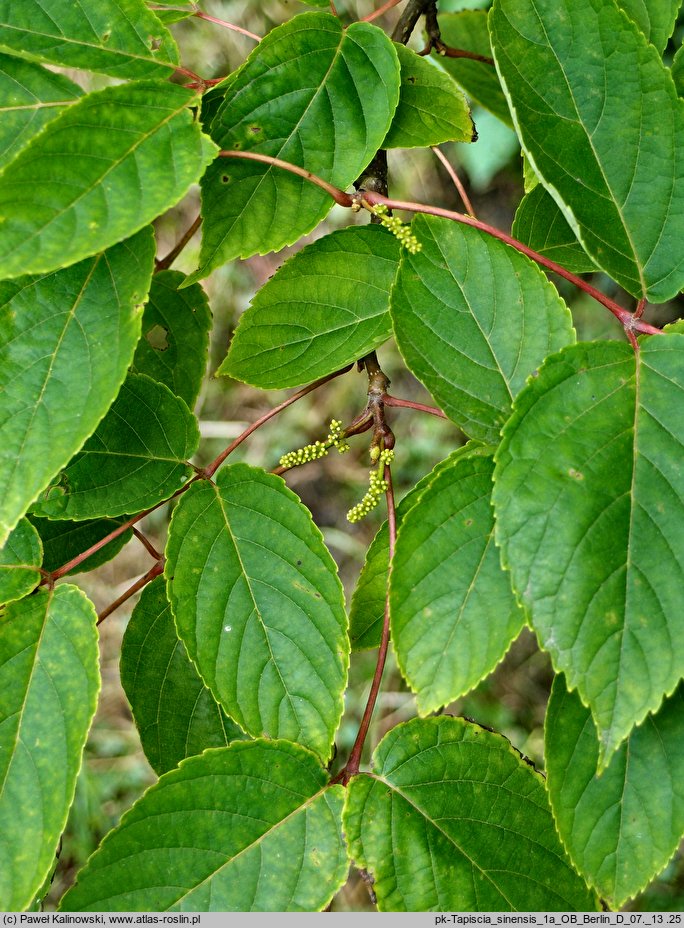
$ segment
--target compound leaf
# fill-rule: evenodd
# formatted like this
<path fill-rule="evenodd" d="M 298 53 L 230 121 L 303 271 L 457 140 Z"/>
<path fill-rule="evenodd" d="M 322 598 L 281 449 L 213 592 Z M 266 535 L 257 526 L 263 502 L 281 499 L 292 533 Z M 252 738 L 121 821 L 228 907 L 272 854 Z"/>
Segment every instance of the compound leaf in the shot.
<path fill-rule="evenodd" d="M 549 358 L 517 399 L 496 455 L 494 498 L 497 539 L 514 584 L 544 648 L 591 711 L 599 731 L 601 767 L 646 714 L 657 710 L 665 694 L 671 693 L 684 673 L 684 474 L 679 466 L 684 445 L 684 335 L 668 334 L 644 340 L 635 366 L 635 352 L 625 343 L 603 342 L 575 345 Z"/>
<path fill-rule="evenodd" d="M 50 518 L 75 520 L 140 512 L 169 497 L 196 473 L 188 461 L 199 444 L 199 429 L 196 419 L 182 399 L 174 395 L 165 385 L 141 374 L 129 374 L 109 411 L 85 445 L 32 508 L 36 515 Z"/>
<path fill-rule="evenodd" d="M 467 101 L 453 79 L 432 63 L 401 44 L 395 43 L 401 69 L 401 80 L 399 102 L 389 131 L 383 142 L 383 148 L 409 148 L 434 146 L 448 141 L 473 142 L 476 136 Z"/>
<path fill-rule="evenodd" d="M 678 99 L 672 79 L 655 48 L 648 44 L 636 25 L 610 0 L 526 0 L 513 4 L 495 1 L 489 19 L 493 51 L 523 148 L 539 178 L 556 201 L 588 254 L 630 293 L 657 303 L 671 298 L 684 286 L 684 252 L 680 246 L 684 235 L 684 103 Z M 591 36 L 591 41 L 578 41 L 578 36 Z"/>
<path fill-rule="evenodd" d="M 128 698 L 144 752 L 151 766 L 159 775 L 174 768 L 185 758 L 202 753 L 205 749 L 224 746 L 243 736 L 239 728 L 219 707 L 189 659 L 184 645 L 178 637 L 162 577 L 158 577 L 146 587 L 134 609 L 123 638 L 120 664 L 122 684 Z"/>
<path fill-rule="evenodd" d="M 548 192 L 541 184 L 537 184 L 521 201 L 516 212 L 512 230 L 513 236 L 539 253 L 554 261 L 573 273 L 589 273 L 596 270 L 596 265 L 583 249 L 558 205 Z"/>
<path fill-rule="evenodd" d="M 8 603 L 21 598 L 31 592 L 40 582 L 41 577 L 39 569 L 42 561 L 42 546 L 40 536 L 28 519 L 22 519 L 9 536 L 4 546 L 0 551 L 0 603 Z"/>
<path fill-rule="evenodd" d="M 597 733 L 589 711 L 576 694 L 568 693 L 561 674 L 554 681 L 545 722 L 545 750 L 549 796 L 560 835 L 576 867 L 615 910 L 643 889 L 666 864 L 677 848 L 684 830 L 684 692 L 681 685 L 663 704 L 657 714 L 648 716 L 617 751 L 600 777 L 596 773 L 599 750 Z"/>
<path fill-rule="evenodd" d="M 341 786 L 326 787 L 328 776 L 309 752 L 286 741 L 237 742 L 182 761 L 180 767 L 165 774 L 124 816 L 78 876 L 78 881 L 60 902 L 62 911 L 198 911 L 202 912 L 291 911 L 314 911 L 323 909 L 346 878 L 348 866 L 341 829 L 341 813 L 344 791 Z"/>
<path fill-rule="evenodd" d="M 61 567 L 105 537 L 118 527 L 123 520 L 108 519 L 73 521 L 54 521 L 29 514 L 29 519 L 39 533 L 43 548 L 43 568 L 47 571 L 53 571 Z M 66 574 L 68 575 L 93 570 L 115 557 L 123 547 L 132 537 L 132 527 L 117 536 Z"/>
<path fill-rule="evenodd" d="M 145 374 L 166 385 L 192 409 L 197 400 L 206 370 L 212 318 L 206 295 L 199 284 L 182 288 L 187 276 L 177 271 L 165 270 L 154 274 L 142 321 L 142 336 L 137 346 L 131 370 L 136 373 Z"/>
<path fill-rule="evenodd" d="M 80 68 L 107 73 L 117 78 L 169 77 L 179 62 L 177 47 L 170 33 L 141 0 L 100 0 L 95 4 L 77 0 L 23 0 L 0 0 L 0 46 L 14 54 L 45 61 L 63 67 Z"/>
<path fill-rule="evenodd" d="M 66 107 L 74 103 L 83 95 L 83 91 L 75 84 L 62 75 L 48 70 L 37 64 L 0 53 L 0 169 L 7 165 L 28 142 L 36 134 Z"/>
<path fill-rule="evenodd" d="M 417 696 L 419 711 L 424 714 L 438 709 L 469 691 L 496 666 L 525 623 L 525 614 L 515 601 L 508 574 L 502 571 L 498 549 L 494 546 L 494 529 L 491 505 L 493 462 L 488 448 L 477 448 L 470 453 L 458 456 L 451 466 L 442 467 L 404 518 L 397 537 L 390 598 L 392 638 L 400 669 Z"/>
<path fill-rule="evenodd" d="M 222 469 L 215 484 L 197 483 L 182 496 L 174 512 L 167 547 L 167 574 L 170 598 L 180 636 L 203 679 L 229 715 L 249 734 L 299 741 L 327 760 L 341 714 L 348 662 L 347 622 L 342 591 L 336 568 L 309 513 L 280 478 L 241 464 Z"/>
<path fill-rule="evenodd" d="M 112 87 L 85 96 L 55 119 L 18 154 L 0 176 L 0 274 L 4 277 L 47 271 L 70 264 L 130 236 L 177 202 L 200 177 L 217 148 L 203 135 L 188 106 L 197 100 L 196 92 L 163 81 L 141 81 Z"/>
<path fill-rule="evenodd" d="M 18 911 L 28 906 L 50 870 L 73 797 L 88 729 L 95 711 L 99 682 L 96 612 L 92 604 L 79 589 L 66 583 L 50 591 L 42 590 L 7 607 L 0 618 L 0 835 L 0 904 L 3 909 Z"/>
<path fill-rule="evenodd" d="M 543 274 L 529 259 L 484 232 L 440 218 L 417 216 L 411 226 L 423 249 L 415 255 L 404 250 L 391 296 L 391 312 L 399 349 L 413 373 L 426 385 L 446 414 L 470 436 L 497 444 L 500 430 L 509 415 L 512 399 L 547 354 L 575 339 L 570 316 L 565 304 Z"/>
<path fill-rule="evenodd" d="M 400 246 L 395 237 L 377 226 L 366 225 L 334 232 L 306 247 L 283 265 L 257 293 L 249 309 L 242 315 L 227 356 L 217 372 L 265 389 L 290 387 L 310 382 L 342 368 L 375 349 L 390 337 L 389 296 L 399 260 Z"/>
<path fill-rule="evenodd" d="M 133 238 L 75 266 L 40 277 L 27 277 L 0 284 L 0 545 L 30 504 L 95 429 L 118 392 L 132 358 L 140 330 L 141 306 L 148 289 L 154 261 L 154 243 L 150 228 Z"/>
<path fill-rule="evenodd" d="M 385 911 L 596 911 L 599 903 L 572 868 L 557 836 L 542 779 L 503 737 L 464 720 L 447 717 L 414 720 L 394 727 L 383 739 L 374 753 L 372 773 L 354 777 L 349 785 L 344 815 L 344 827 L 353 861 L 372 875 L 379 908 Z"/>
<path fill-rule="evenodd" d="M 212 136 L 223 150 L 237 150 L 274 156 L 302 167 L 343 189 L 353 182 L 380 148 L 397 105 L 400 79 L 397 56 L 392 41 L 373 24 L 357 22 L 344 29 L 339 19 L 331 14 L 312 12 L 299 15 L 267 34 L 237 73 L 229 80 L 224 101 L 212 125 Z M 231 158 L 222 159 L 209 169 L 202 183 L 204 225 L 199 269 L 191 279 L 204 277 L 217 266 L 232 259 L 277 250 L 299 239 L 322 219 L 334 204 L 329 194 L 292 173 L 258 162 Z"/>

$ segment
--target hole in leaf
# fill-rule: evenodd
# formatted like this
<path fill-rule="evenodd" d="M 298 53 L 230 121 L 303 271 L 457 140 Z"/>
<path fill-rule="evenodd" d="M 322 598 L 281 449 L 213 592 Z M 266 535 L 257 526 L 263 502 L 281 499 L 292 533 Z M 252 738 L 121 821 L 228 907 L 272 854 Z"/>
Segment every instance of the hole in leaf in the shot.
<path fill-rule="evenodd" d="M 151 51 L 157 51 L 162 45 L 162 39 L 159 37 L 149 36 L 149 39 L 148 39 Z"/>
<path fill-rule="evenodd" d="M 249 129 L 252 133 L 257 134 L 263 131 L 262 127 L 257 125 L 254 125 L 249 127 Z"/>
<path fill-rule="evenodd" d="M 104 33 L 101 36 L 100 40 L 102 44 L 106 44 L 109 40 L 111 36 L 111 32 L 108 31 Z"/>
<path fill-rule="evenodd" d="M 168 350 L 169 344 L 167 337 L 169 331 L 160 325 L 155 325 L 145 335 L 146 339 L 152 348 L 156 350 L 163 351 Z"/>
<path fill-rule="evenodd" d="M 230 177 L 227 175 L 223 175 L 221 178 L 222 183 L 227 183 L 230 181 Z"/>

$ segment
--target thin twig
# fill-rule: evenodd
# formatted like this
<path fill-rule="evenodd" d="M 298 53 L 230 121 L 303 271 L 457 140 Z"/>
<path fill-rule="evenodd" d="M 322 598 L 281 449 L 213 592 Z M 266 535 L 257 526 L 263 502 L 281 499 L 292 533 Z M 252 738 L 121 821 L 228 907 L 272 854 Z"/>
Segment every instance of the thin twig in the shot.
<path fill-rule="evenodd" d="M 390 625 L 389 594 L 389 582 L 391 574 L 396 540 L 396 513 L 390 465 L 385 465 L 384 477 L 388 484 L 386 495 L 388 514 L 389 544 L 389 565 L 382 631 L 376 666 L 369 694 L 358 732 L 347 763 L 331 782 L 346 784 L 352 776 L 358 774 L 364 745 L 379 692 L 388 650 Z"/>
<path fill-rule="evenodd" d="M 326 192 L 340 205 L 346 207 L 352 207 L 355 201 L 353 196 L 342 191 L 338 188 L 299 166 L 286 162 L 278 158 L 253 152 L 230 150 L 223 150 L 219 152 L 219 157 L 232 158 L 239 158 L 257 161 L 272 166 L 279 167 L 299 176 L 321 188 Z"/>
<path fill-rule="evenodd" d="M 303 388 L 283 402 L 266 413 L 241 433 L 208 467 L 204 468 L 202 474 L 210 478 L 230 454 L 251 434 L 262 425 L 293 403 L 307 395 L 326 383 L 347 372 L 351 369 L 352 365 L 348 366 L 334 373 L 322 378 Z"/>
<path fill-rule="evenodd" d="M 186 231 L 178 242 L 163 259 L 158 260 L 155 264 L 155 273 L 169 268 L 198 230 L 202 222 L 202 218 L 199 214 L 191 225 Z"/>
<path fill-rule="evenodd" d="M 436 146 L 431 148 L 432 151 L 440 161 L 448 173 L 462 200 L 466 208 L 468 214 L 474 218 L 477 218 L 471 202 L 469 199 L 464 187 L 455 170 L 441 150 Z"/>
<path fill-rule="evenodd" d="M 371 22 L 381 16 L 400 3 L 403 0 L 387 0 L 387 2 L 377 9 L 360 20 L 362 22 Z"/>
<path fill-rule="evenodd" d="M 198 18 L 211 22 L 233 31 L 237 32 L 258 42 L 261 42 L 261 37 L 244 28 L 215 17 L 206 13 L 199 11 L 195 11 L 193 15 Z"/>
<path fill-rule="evenodd" d="M 155 560 L 159 560 L 162 556 L 162 553 L 158 552 L 147 537 L 140 531 L 137 528 L 133 527 L 133 533 L 137 539 L 138 539 L 148 552 Z"/>
<path fill-rule="evenodd" d="M 383 401 L 386 406 L 395 407 L 407 408 L 422 412 L 445 419 L 448 419 L 447 415 L 439 408 L 407 400 L 400 399 L 385 393 L 382 398 Z"/>
<path fill-rule="evenodd" d="M 164 567 L 164 561 L 161 557 L 145 575 L 137 580 L 134 584 L 112 603 L 99 613 L 97 621 L 98 626 L 103 621 L 132 596 L 155 578 L 163 573 Z"/>

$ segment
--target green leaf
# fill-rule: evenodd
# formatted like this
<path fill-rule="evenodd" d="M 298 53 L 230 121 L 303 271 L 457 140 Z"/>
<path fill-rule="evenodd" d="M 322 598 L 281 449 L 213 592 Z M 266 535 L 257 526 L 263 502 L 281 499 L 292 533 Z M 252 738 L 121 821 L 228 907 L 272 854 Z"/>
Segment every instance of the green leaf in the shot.
<path fill-rule="evenodd" d="M 680 6 L 680 0 L 617 0 L 617 4 L 636 24 L 647 39 L 662 54 L 668 44 L 668 40 L 673 33 Z"/>
<path fill-rule="evenodd" d="M 556 202 L 541 184 L 537 184 L 521 201 L 516 212 L 512 230 L 513 236 L 539 253 L 561 265 L 573 273 L 589 273 L 596 270 L 596 265 L 583 249 Z"/>
<path fill-rule="evenodd" d="M 206 684 L 231 717 L 249 734 L 299 741 L 327 760 L 341 714 L 348 662 L 347 624 L 342 590 L 335 565 L 310 514 L 280 478 L 241 464 L 222 469 L 215 484 L 197 483 L 182 496 L 173 514 L 166 554 L 170 598 L 180 636 Z"/>
<path fill-rule="evenodd" d="M 106 73 L 119 78 L 166 77 L 171 75 L 179 61 L 177 48 L 172 36 L 141 0 L 99 0 L 94 4 L 78 0 L 36 0 L 0 0 L 0 47 L 14 54 L 45 61 L 64 67 L 81 68 Z"/>
<path fill-rule="evenodd" d="M 418 254 L 403 253 L 391 298 L 392 316 L 399 348 L 412 372 L 425 384 L 447 415 L 469 435 L 496 444 L 501 427 L 508 417 L 512 400 L 547 354 L 575 339 L 568 309 L 544 275 L 529 259 L 484 232 L 440 218 L 417 216 L 411 228 L 423 246 Z"/>
<path fill-rule="evenodd" d="M 122 684 L 128 698 L 146 757 L 155 771 L 160 775 L 175 767 L 185 758 L 202 753 L 207 748 L 224 746 L 243 736 L 239 728 L 219 707 L 199 676 L 177 634 L 170 606 L 166 597 L 164 578 L 158 577 L 145 588 L 132 614 L 123 638 L 120 664 Z"/>
<path fill-rule="evenodd" d="M 80 873 L 77 884 L 62 898 L 61 911 L 312 911 L 323 909 L 345 880 L 348 866 L 340 822 L 344 791 L 341 786 L 326 787 L 327 775 L 308 751 L 285 741 L 238 742 L 187 760 L 163 777 L 133 806 Z"/>
<path fill-rule="evenodd" d="M 7 165 L 27 143 L 66 107 L 74 103 L 84 93 L 79 87 L 61 74 L 57 74 L 38 65 L 0 53 L 0 169 Z"/>
<path fill-rule="evenodd" d="M 95 608 L 79 589 L 67 584 L 50 591 L 42 590 L 7 607 L 0 619 L 0 835 L 0 905 L 4 910 L 20 911 L 30 903 L 51 868 L 61 832 L 64 828 L 74 792 L 84 744 L 95 709 L 99 684 L 97 633 Z"/>
<path fill-rule="evenodd" d="M 399 68 L 396 52 L 390 39 L 374 25 L 356 21 L 344 30 L 339 19 L 331 14 L 311 12 L 299 15 L 267 34 L 229 83 L 224 102 L 213 123 L 212 136 L 223 150 L 242 150 L 273 156 L 303 167 L 343 189 L 352 183 L 379 149 L 388 130 L 399 96 Z M 299 239 L 323 218 L 334 204 L 327 193 L 292 173 L 253 161 L 222 159 L 209 169 L 202 183 L 204 225 L 200 267 L 191 280 L 207 276 L 212 269 L 232 259 L 274 251 Z"/>
<path fill-rule="evenodd" d="M 612 0 L 523 0 L 512 5 L 495 0 L 489 19 L 494 55 L 523 147 L 541 181 L 557 203 L 589 255 L 630 293 L 659 303 L 673 297 L 684 285 L 684 208 L 684 106 L 678 98 L 671 78 L 658 53 Z M 577 35 L 591 36 L 591 41 L 577 43 Z"/>
<path fill-rule="evenodd" d="M 69 268 L 45 276 L 0 283 L 0 545 L 34 499 L 81 446 L 104 415 L 122 384 L 140 332 L 141 305 L 149 287 L 155 250 L 150 228 L 131 240 Z"/>
<path fill-rule="evenodd" d="M 48 571 L 54 571 L 88 549 L 118 527 L 123 520 L 104 519 L 73 522 L 69 521 L 53 521 L 37 517 L 30 513 L 29 518 L 39 533 L 43 548 L 43 568 Z M 115 557 L 123 547 L 132 537 L 132 529 L 129 528 L 69 572 L 67 576 L 95 569 Z"/>
<path fill-rule="evenodd" d="M 459 718 L 439 717 L 399 724 L 384 737 L 374 754 L 372 773 L 355 777 L 350 781 L 344 816 L 344 827 L 353 860 L 373 877 L 379 908 L 384 911 L 596 911 L 598 902 L 572 868 L 557 837 L 542 779 L 503 737 Z"/>
<path fill-rule="evenodd" d="M 599 750 L 597 734 L 589 710 L 584 707 L 577 695 L 568 693 L 560 674 L 554 681 L 546 716 L 545 743 L 549 796 L 560 835 L 577 868 L 613 908 L 617 909 L 642 890 L 665 865 L 678 847 L 684 828 L 684 693 L 681 685 L 654 716 L 649 716 L 620 748 L 600 777 L 596 773 Z"/>
<path fill-rule="evenodd" d="M 151 507 L 174 494 L 196 471 L 187 461 L 194 453 L 200 441 L 197 421 L 183 400 L 176 396 L 163 384 L 139 374 L 129 374 L 109 411 L 92 436 L 31 509 L 35 514 L 53 519 L 80 519 L 136 513 Z"/>
<path fill-rule="evenodd" d="M 0 553 L 0 603 L 8 603 L 21 598 L 31 592 L 40 582 L 41 576 L 39 568 L 42 562 L 42 546 L 40 536 L 28 519 L 22 519 L 10 535 Z"/>
<path fill-rule="evenodd" d="M 217 147 L 202 133 L 188 106 L 197 100 L 196 92 L 162 81 L 142 81 L 108 88 L 82 98 L 54 120 L 26 146 L 0 176 L 0 222 L 3 231 L 0 241 L 0 274 L 4 277 L 47 271 L 73 263 L 133 234 L 174 204 L 184 195 L 214 157 Z"/>
<path fill-rule="evenodd" d="M 355 361 L 376 348 L 390 337 L 389 295 L 399 261 L 400 247 L 396 237 L 377 226 L 365 225 L 334 232 L 306 247 L 285 263 L 257 293 L 249 309 L 242 315 L 228 354 L 217 372 L 265 389 L 298 386 L 333 372 Z"/>
<path fill-rule="evenodd" d="M 400 44 L 395 43 L 401 69 L 401 80 L 399 102 L 388 133 L 383 142 L 383 148 L 408 148 L 434 146 L 448 141 L 473 142 L 476 136 L 468 105 L 462 93 L 452 78 L 433 63 Z"/>
<path fill-rule="evenodd" d="M 392 639 L 400 669 L 416 695 L 420 714 L 432 712 L 465 694 L 493 670 L 525 623 L 525 614 L 515 602 L 508 575 L 502 569 L 493 537 L 494 529 L 491 501 L 493 461 L 487 448 L 459 456 L 450 466 L 441 468 L 415 506 L 410 509 L 398 531 L 390 594 Z"/>
<path fill-rule="evenodd" d="M 684 335 L 670 334 L 644 340 L 636 367 L 633 349 L 625 343 L 601 342 L 570 347 L 549 359 L 517 400 L 497 454 L 493 499 L 503 563 L 511 569 L 513 584 L 528 611 L 543 647 L 550 652 L 555 668 L 565 672 L 569 685 L 591 709 L 600 736 L 600 761 L 602 768 L 633 726 L 658 709 L 664 695 L 671 693 L 684 673 L 684 563 L 681 557 L 684 519 L 684 474 L 679 466 L 684 445 Z"/>
<path fill-rule="evenodd" d="M 671 73 L 677 92 L 681 98 L 684 94 L 684 46 L 681 46 L 675 54 L 671 66 Z"/>
<path fill-rule="evenodd" d="M 352 597 L 349 616 L 350 624 L 350 639 L 353 651 L 357 651 L 375 648 L 380 645 L 384 615 L 388 581 L 389 555 L 389 538 L 388 523 L 384 522 L 369 547 L 364 564 Z M 471 441 L 465 446 L 459 448 L 443 461 L 439 462 L 432 471 L 423 477 L 401 501 L 396 510 L 396 527 L 398 532 L 409 511 L 420 499 L 423 492 L 443 468 L 448 467 L 463 454 L 468 454 L 481 445 L 478 441 Z"/>
<path fill-rule="evenodd" d="M 457 82 L 471 99 L 478 103 L 507 125 L 512 124 L 508 105 L 495 70 L 490 63 L 464 58 L 452 58 L 439 55 L 433 52 L 444 68 Z M 492 57 L 487 21 L 487 10 L 466 10 L 456 13 L 440 13 L 439 22 L 442 41 L 450 47 L 465 50 L 488 58 Z"/>
<path fill-rule="evenodd" d="M 192 409 L 197 401 L 206 370 L 212 318 L 206 295 L 199 284 L 181 289 L 187 277 L 180 272 L 167 270 L 154 274 L 142 322 L 142 337 L 137 346 L 131 370 L 135 373 L 145 374 L 166 385 Z"/>

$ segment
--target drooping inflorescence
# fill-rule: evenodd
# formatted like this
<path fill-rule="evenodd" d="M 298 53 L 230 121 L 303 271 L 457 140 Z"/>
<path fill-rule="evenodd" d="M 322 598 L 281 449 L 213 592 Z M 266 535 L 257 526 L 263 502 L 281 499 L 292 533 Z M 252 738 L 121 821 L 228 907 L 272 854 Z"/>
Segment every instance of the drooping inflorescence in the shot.
<path fill-rule="evenodd" d="M 376 507 L 381 497 L 389 489 L 389 483 L 384 477 L 384 467 L 391 463 L 394 458 L 394 451 L 389 449 L 382 449 L 377 457 L 377 466 L 370 471 L 369 480 L 369 488 L 362 500 L 347 513 L 347 520 L 352 523 L 358 522 Z"/>
<path fill-rule="evenodd" d="M 280 458 L 279 463 L 282 467 L 290 468 L 319 459 L 328 454 L 330 448 L 336 447 L 341 454 L 350 449 L 343 435 L 342 424 L 339 420 L 333 419 L 330 423 L 329 433 L 324 442 L 318 441 L 287 453 Z"/>
<path fill-rule="evenodd" d="M 398 240 L 411 254 L 415 254 L 421 250 L 422 246 L 409 226 L 405 224 L 395 215 L 389 215 L 388 207 L 383 204 L 378 204 L 373 207 L 374 214 L 380 218 L 381 224 L 391 232 Z"/>

